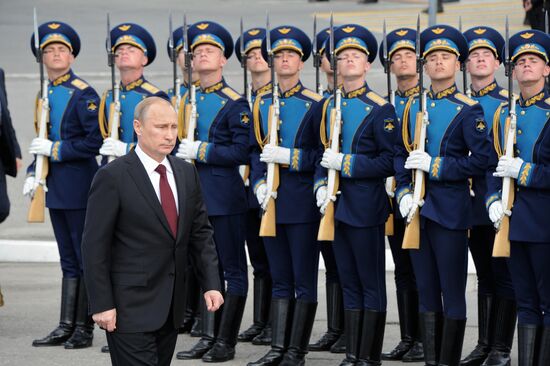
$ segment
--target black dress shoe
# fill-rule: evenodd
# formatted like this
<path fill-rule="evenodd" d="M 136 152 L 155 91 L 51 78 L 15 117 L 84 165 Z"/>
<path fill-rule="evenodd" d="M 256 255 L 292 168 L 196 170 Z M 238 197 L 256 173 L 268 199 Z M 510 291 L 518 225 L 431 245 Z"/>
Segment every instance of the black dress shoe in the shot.
<path fill-rule="evenodd" d="M 247 366 L 276 366 L 280 364 L 284 356 L 284 351 L 280 349 L 274 349 L 272 348 L 269 352 L 260 359 L 257 361 L 248 363 Z"/>
<path fill-rule="evenodd" d="M 202 358 L 203 361 L 210 363 L 225 362 L 234 359 L 235 353 L 235 348 L 226 343 L 221 341 L 217 341 L 214 345 Z"/>
<path fill-rule="evenodd" d="M 257 336 L 261 333 L 264 327 L 260 325 L 256 324 L 252 324 L 248 329 L 239 334 L 237 338 L 239 342 L 250 342 Z"/>
<path fill-rule="evenodd" d="M 110 346 L 106 345 L 102 347 L 101 348 L 101 353 L 110 353 L 109 347 Z"/>
<path fill-rule="evenodd" d="M 329 351 L 334 343 L 337 341 L 340 336 L 341 335 L 330 331 L 327 331 L 327 332 L 323 334 L 321 338 L 316 342 L 308 345 L 308 350 L 311 351 L 317 352 L 322 351 Z"/>
<path fill-rule="evenodd" d="M 395 348 L 389 352 L 384 353 L 383 352 L 381 356 L 382 360 L 401 360 L 406 353 L 411 349 L 412 345 L 411 341 L 405 340 L 401 340 Z"/>
<path fill-rule="evenodd" d="M 57 346 L 61 345 L 70 338 L 73 332 L 74 328 L 71 326 L 66 326 L 65 324 L 61 324 L 44 338 L 40 339 L 33 340 L 32 346 L 36 347 L 49 346 Z"/>
<path fill-rule="evenodd" d="M 200 359 L 212 348 L 214 344 L 214 340 L 210 339 L 201 338 L 190 350 L 186 351 L 177 352 L 176 357 L 178 359 L 186 360 L 193 359 Z"/>
<path fill-rule="evenodd" d="M 420 362 L 424 360 L 424 352 L 422 343 L 418 341 L 415 341 L 412 346 L 406 354 L 404 354 L 401 360 L 406 363 L 413 362 Z"/>

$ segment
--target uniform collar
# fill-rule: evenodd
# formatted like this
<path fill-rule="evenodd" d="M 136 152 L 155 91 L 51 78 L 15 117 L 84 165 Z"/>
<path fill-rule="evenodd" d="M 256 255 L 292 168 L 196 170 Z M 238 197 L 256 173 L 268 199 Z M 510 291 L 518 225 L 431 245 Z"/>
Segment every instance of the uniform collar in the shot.
<path fill-rule="evenodd" d="M 345 91 L 343 87 L 342 88 L 342 96 L 346 99 L 350 99 L 358 97 L 366 94 L 369 90 L 368 86 L 365 82 L 362 87 L 359 88 L 349 92 Z"/>
<path fill-rule="evenodd" d="M 68 81 L 72 76 L 72 70 L 69 70 L 67 73 L 61 76 L 50 82 L 53 87 L 58 86 Z"/>
<path fill-rule="evenodd" d="M 281 93 L 281 97 L 283 98 L 287 98 L 291 97 L 295 94 L 299 92 L 303 89 L 303 86 L 300 80 L 295 86 L 283 93 Z"/>
<path fill-rule="evenodd" d="M 225 85 L 225 81 L 222 77 L 221 81 L 218 82 L 210 86 L 205 88 L 202 90 L 201 91 L 206 94 L 212 93 L 221 90 Z"/>
<path fill-rule="evenodd" d="M 395 94 L 401 97 L 407 97 L 407 98 L 420 92 L 420 86 L 418 85 L 415 86 L 407 90 L 402 92 L 398 89 L 396 90 Z"/>
<path fill-rule="evenodd" d="M 488 94 L 497 88 L 498 85 L 497 85 L 496 81 L 493 81 L 493 82 L 481 89 L 477 92 L 473 90 L 470 86 L 472 98 L 473 97 L 480 97 L 484 96 Z"/>
<path fill-rule="evenodd" d="M 252 94 L 253 95 L 258 95 L 267 92 L 271 91 L 272 87 L 272 86 L 271 82 L 268 82 L 268 83 L 254 91 L 253 89 Z"/>
<path fill-rule="evenodd" d="M 453 85 L 437 93 L 435 93 L 431 90 L 431 86 L 429 91 L 428 94 L 429 98 L 432 99 L 442 99 L 454 94 L 458 91 L 457 90 L 456 84 L 453 84 Z"/>
<path fill-rule="evenodd" d="M 200 87 L 200 80 L 196 80 L 196 81 L 192 83 L 196 88 Z M 189 88 L 189 84 L 184 81 L 183 83 L 182 81 L 182 86 L 186 88 L 187 89 Z"/>
<path fill-rule="evenodd" d="M 545 99 L 546 93 L 544 88 L 542 91 L 526 100 L 524 100 L 520 93 L 519 104 L 522 107 L 528 107 L 535 104 L 540 101 Z"/>
<path fill-rule="evenodd" d="M 130 83 L 126 86 L 123 86 L 121 83 L 121 91 L 129 91 L 135 89 L 140 86 L 145 82 L 145 80 L 142 75 L 136 80 Z"/>

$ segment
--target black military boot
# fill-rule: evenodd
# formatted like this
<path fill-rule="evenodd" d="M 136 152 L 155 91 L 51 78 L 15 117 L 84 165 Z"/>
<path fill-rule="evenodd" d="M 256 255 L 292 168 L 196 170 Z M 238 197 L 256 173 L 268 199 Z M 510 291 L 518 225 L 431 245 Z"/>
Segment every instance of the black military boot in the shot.
<path fill-rule="evenodd" d="M 90 347 L 92 346 L 94 325 L 92 318 L 89 314 L 88 298 L 84 280 L 81 278 L 80 280 L 78 296 L 78 300 L 76 308 L 75 323 L 75 328 L 73 333 L 69 339 L 64 344 L 64 349 L 77 349 Z"/>
<path fill-rule="evenodd" d="M 494 301 L 493 309 L 494 313 L 493 317 L 494 321 L 493 338 L 491 350 L 483 365 L 484 366 L 511 366 L 511 361 L 510 354 L 513 341 L 516 324 L 516 320 L 517 316 L 516 311 L 516 303 L 514 299 L 507 299 L 496 297 Z"/>
<path fill-rule="evenodd" d="M 193 337 L 202 337 L 202 304 L 204 301 L 202 292 L 200 288 L 199 288 L 198 292 L 192 295 L 196 298 L 197 303 L 198 307 L 198 311 L 195 312 L 194 318 L 191 330 L 190 331 L 190 336 Z"/>
<path fill-rule="evenodd" d="M 539 334 L 541 330 L 539 326 L 532 324 L 518 324 L 518 366 L 538 366 L 536 362 L 538 358 L 540 338 Z"/>
<path fill-rule="evenodd" d="M 460 363 L 461 355 L 466 323 L 466 319 L 455 319 L 445 318 L 444 321 L 440 355 L 439 366 L 458 366 Z"/>
<path fill-rule="evenodd" d="M 223 306 L 215 312 L 209 312 L 204 301 L 201 301 L 201 312 L 202 334 L 200 339 L 189 351 L 181 351 L 176 354 L 176 359 L 201 359 L 213 346 L 218 332 L 221 315 L 225 306 Z"/>
<path fill-rule="evenodd" d="M 362 330 L 363 309 L 351 309 L 344 311 L 345 321 L 346 356 L 344 360 L 340 363 L 340 366 L 352 366 L 357 363 L 360 343 L 360 339 Z"/>
<path fill-rule="evenodd" d="M 327 313 L 327 330 L 318 341 L 308 346 L 308 351 L 329 351 L 331 348 L 339 338 L 343 332 L 343 324 L 344 320 L 343 311 L 343 301 L 342 290 L 339 283 L 335 282 L 326 282 L 326 289 Z"/>
<path fill-rule="evenodd" d="M 268 321 L 266 325 L 259 334 L 252 339 L 251 343 L 254 345 L 270 345 L 272 340 L 272 326 L 271 315 L 270 315 L 268 319 Z M 270 313 L 271 314 L 271 310 Z"/>
<path fill-rule="evenodd" d="M 180 333 L 188 333 L 192 330 L 196 317 L 200 317 L 200 310 L 199 302 L 202 297 L 198 283 L 194 275 L 194 271 L 191 265 L 186 269 L 187 277 L 185 283 L 184 292 L 186 301 L 185 310 L 183 318 L 182 323 L 178 331 Z"/>
<path fill-rule="evenodd" d="M 32 345 L 36 347 L 45 346 L 55 346 L 60 345 L 70 338 L 74 330 L 74 323 L 78 292 L 79 278 L 62 278 L 62 284 L 61 301 L 60 320 L 59 325 L 50 333 L 45 337 L 41 339 L 37 339 L 33 341 Z"/>
<path fill-rule="evenodd" d="M 272 323 L 272 337 L 271 348 L 269 352 L 257 361 L 249 363 L 246 366 L 275 366 L 280 364 L 287 348 L 290 337 L 291 328 L 293 319 L 293 299 L 283 298 L 285 299 L 272 299 L 271 305 Z"/>
<path fill-rule="evenodd" d="M 305 365 L 305 356 L 308 352 L 308 346 L 316 314 L 317 302 L 308 302 L 301 300 L 297 300 L 295 306 L 290 338 L 289 345 L 287 350 L 280 365 L 283 366 L 300 366 Z"/>
<path fill-rule="evenodd" d="M 246 296 L 240 296 L 229 294 L 227 294 L 225 298 L 224 307 L 221 319 L 218 335 L 213 346 L 201 359 L 205 362 L 224 362 L 233 359 L 235 354 L 235 346 L 237 342 L 237 338 L 244 311 L 246 300 Z"/>
<path fill-rule="evenodd" d="M 539 348 L 538 357 L 538 361 L 537 366 L 545 366 L 550 365 L 550 327 L 543 327 Z"/>
<path fill-rule="evenodd" d="M 441 339 L 443 324 L 443 320 L 442 313 L 438 312 L 425 312 L 420 314 L 419 320 L 424 350 L 424 358 L 426 366 L 437 366 L 439 361 L 439 355 L 441 344 Z"/>
<path fill-rule="evenodd" d="M 492 295 L 478 294 L 478 341 L 476 346 L 472 352 L 460 362 L 460 366 L 480 366 L 488 356 L 491 349 L 491 330 L 494 323 L 491 319 L 492 308 L 493 304 L 493 299 Z"/>
<path fill-rule="evenodd" d="M 371 310 L 364 310 L 363 315 L 361 337 L 358 358 L 358 362 L 354 365 L 361 366 L 377 366 L 381 365 L 381 357 L 385 326 L 386 316 L 386 312 L 379 312 Z"/>
<path fill-rule="evenodd" d="M 392 351 L 382 354 L 382 360 L 401 360 L 406 353 L 411 349 L 414 343 L 414 339 L 413 335 L 417 329 L 418 325 L 417 323 L 418 315 L 418 297 L 416 291 L 397 291 L 397 296 L 398 314 L 399 320 L 401 341 L 399 343 Z"/>
<path fill-rule="evenodd" d="M 259 335 L 268 323 L 271 298 L 271 280 L 268 278 L 254 278 L 253 301 L 253 324 L 245 331 L 238 335 L 238 342 L 251 342 L 255 337 Z"/>

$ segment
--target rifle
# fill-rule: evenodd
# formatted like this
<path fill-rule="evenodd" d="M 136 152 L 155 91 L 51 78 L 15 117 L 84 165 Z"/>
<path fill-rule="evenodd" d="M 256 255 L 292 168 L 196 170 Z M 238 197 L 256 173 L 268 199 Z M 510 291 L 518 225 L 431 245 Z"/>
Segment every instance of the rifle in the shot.
<path fill-rule="evenodd" d="M 177 53 L 176 48 L 174 44 L 173 33 L 172 15 L 170 12 L 169 21 L 169 39 L 168 43 L 169 51 L 169 58 L 172 63 L 173 73 L 173 86 L 174 94 L 171 101 L 177 113 L 178 113 L 181 100 L 181 93 L 180 89 L 181 83 L 177 73 Z"/>
<path fill-rule="evenodd" d="M 193 143 L 195 137 L 196 121 L 197 117 L 196 96 L 196 89 L 192 79 L 192 60 L 193 56 L 188 44 L 188 27 L 186 19 L 186 15 L 184 15 L 183 34 L 183 51 L 185 54 L 185 66 L 188 78 L 188 98 L 187 98 L 184 110 L 184 117 L 186 129 L 186 139 Z M 187 162 L 193 163 L 194 160 L 188 159 Z"/>
<path fill-rule="evenodd" d="M 275 200 L 277 196 L 277 191 L 279 184 L 279 165 L 275 163 L 267 163 L 267 194 L 266 199 L 262 204 L 262 216 L 259 235 L 262 237 L 276 237 L 276 215 Z M 268 124 L 269 132 L 269 144 L 278 145 L 278 134 L 280 110 L 279 106 L 278 85 L 275 79 L 275 73 L 273 61 L 274 57 L 271 45 L 270 27 L 269 20 L 269 15 L 266 16 L 266 42 L 268 58 L 268 65 L 271 71 L 272 89 L 272 102 L 269 108 L 269 119 Z"/>
<path fill-rule="evenodd" d="M 320 75 L 321 57 L 318 50 L 317 45 L 317 17 L 315 13 L 314 17 L 313 32 L 313 41 L 312 45 L 313 63 L 315 69 L 316 91 L 319 95 L 323 96 L 323 88 L 320 82 Z"/>
<path fill-rule="evenodd" d="M 413 173 L 414 177 L 413 205 L 406 219 L 406 225 L 402 247 L 404 249 L 419 249 L 420 245 L 420 208 L 424 202 L 425 187 L 424 172 L 417 168 Z M 420 17 L 417 18 L 417 31 L 415 49 L 416 47 L 417 72 L 419 75 L 419 83 L 420 91 L 419 95 L 420 107 L 417 113 L 413 146 L 413 150 L 420 150 L 425 151 L 425 144 L 427 131 L 427 127 L 429 123 L 428 113 L 426 107 L 426 92 L 423 85 L 423 65 L 424 61 L 421 56 L 420 35 Z"/>
<path fill-rule="evenodd" d="M 45 218 L 45 193 L 47 192 L 46 179 L 48 174 L 49 162 L 48 157 L 43 155 L 36 155 L 35 164 L 35 172 L 34 193 L 32 196 L 27 218 L 28 223 L 37 223 L 44 222 Z M 36 60 L 39 65 L 40 77 L 40 93 L 41 97 L 38 101 L 36 110 L 38 125 L 38 137 L 47 139 L 47 125 L 49 121 L 48 81 L 44 76 L 43 53 L 40 47 L 40 36 L 38 30 L 37 13 L 34 7 L 34 43 L 36 51 Z"/>
<path fill-rule="evenodd" d="M 333 107 L 330 118 L 331 123 L 330 132 L 330 149 L 337 153 L 339 152 L 340 148 L 339 144 L 340 140 L 341 126 L 342 122 L 341 115 L 341 91 L 337 86 L 337 57 L 334 50 L 334 31 L 333 16 L 331 13 L 330 24 L 330 37 L 329 39 L 331 60 L 331 68 L 333 71 L 334 84 L 333 93 Z M 329 169 L 327 181 L 327 196 L 323 205 L 327 207 L 321 219 L 317 239 L 320 241 L 334 241 L 335 226 L 334 219 L 335 209 L 334 204 L 339 187 L 339 172 L 334 169 Z"/>
<path fill-rule="evenodd" d="M 248 58 L 245 52 L 244 40 L 245 32 L 244 34 L 243 20 L 241 16 L 240 23 L 240 40 L 239 44 L 241 59 L 241 66 L 243 70 L 243 75 L 244 87 L 243 91 L 251 111 L 253 109 L 252 100 L 252 96 L 251 89 L 248 84 L 247 65 L 247 60 Z M 239 165 L 239 172 L 246 186 L 250 185 L 249 184 L 248 179 L 250 171 L 250 165 Z"/>
<path fill-rule="evenodd" d="M 497 226 L 497 231 L 494 242 L 492 257 L 510 257 L 510 249 L 509 230 L 511 210 L 514 199 L 514 182 L 512 178 L 508 177 L 504 177 L 502 183 L 502 192 L 501 199 L 505 214 Z M 506 120 L 505 130 L 506 130 L 504 155 L 511 158 L 514 158 L 514 147 L 516 136 L 516 132 L 517 122 L 515 108 L 516 102 L 513 93 L 513 83 L 512 76 L 514 65 L 509 53 L 509 28 L 508 17 L 506 17 L 505 34 L 505 73 L 508 78 L 508 94 L 509 111 Z"/>
<path fill-rule="evenodd" d="M 111 82 L 112 102 L 109 108 L 109 117 L 108 121 L 109 135 L 110 138 L 117 140 L 119 139 L 120 115 L 121 106 L 119 97 L 120 85 L 116 82 L 115 71 L 115 56 L 112 49 L 110 31 L 110 16 L 108 12 L 107 17 L 107 34 L 106 47 L 108 59 L 108 65 L 111 71 Z M 113 156 L 108 156 L 108 162 L 112 161 L 117 157 Z"/>
<path fill-rule="evenodd" d="M 388 98 L 391 105 L 395 107 L 395 94 L 392 89 L 391 82 L 391 71 L 390 73 L 391 61 L 388 55 L 388 51 L 386 23 L 384 18 L 383 27 L 383 65 L 387 80 L 387 88 Z M 385 225 L 385 234 L 388 236 L 392 236 L 394 232 L 393 218 L 394 219 L 393 213 L 390 213 Z M 392 191 L 395 189 L 395 179 L 392 175 L 392 177 L 387 177 L 385 182 L 386 186 L 391 187 Z M 391 206 L 391 198 L 394 196 L 389 196 Z"/>
<path fill-rule="evenodd" d="M 471 97 L 471 90 L 468 86 L 468 84 L 467 71 L 466 64 L 468 61 L 467 57 L 460 65 L 460 69 L 462 73 L 463 79 L 463 92 L 469 97 Z M 462 19 L 460 15 L 459 18 L 459 30 L 462 34 Z"/>

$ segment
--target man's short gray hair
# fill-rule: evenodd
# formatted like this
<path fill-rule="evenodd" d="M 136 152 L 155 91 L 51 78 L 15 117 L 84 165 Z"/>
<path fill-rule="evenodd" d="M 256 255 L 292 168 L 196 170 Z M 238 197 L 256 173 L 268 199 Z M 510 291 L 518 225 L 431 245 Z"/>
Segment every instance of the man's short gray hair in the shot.
<path fill-rule="evenodd" d="M 155 96 L 150 96 L 139 102 L 135 108 L 134 115 L 134 119 L 139 121 L 142 123 L 144 122 L 147 116 L 148 111 L 151 106 L 157 104 L 164 104 L 173 108 L 172 104 L 170 102 L 163 98 Z"/>

